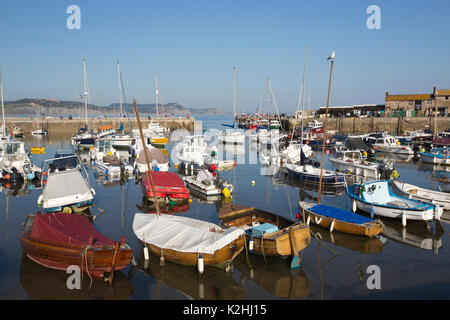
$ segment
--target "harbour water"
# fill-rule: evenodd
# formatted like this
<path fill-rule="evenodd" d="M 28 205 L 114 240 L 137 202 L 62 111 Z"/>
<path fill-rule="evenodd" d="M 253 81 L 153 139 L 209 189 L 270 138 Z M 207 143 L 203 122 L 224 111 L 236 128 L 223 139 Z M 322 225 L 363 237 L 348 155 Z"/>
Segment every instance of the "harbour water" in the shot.
<path fill-rule="evenodd" d="M 112 287 L 100 280 L 92 280 L 85 274 L 81 289 L 68 290 L 66 282 L 68 276 L 65 272 L 47 269 L 33 262 L 23 255 L 18 235 L 19 230 L 27 215 L 41 210 L 36 204 L 41 191 L 28 184 L 17 190 L 4 184 L 0 199 L 0 299 L 152 299 L 156 300 L 179 299 L 248 299 L 261 300 L 286 299 L 450 299 L 448 267 L 450 263 L 449 238 L 450 218 L 445 213 L 438 229 L 433 221 L 428 230 L 425 224 L 409 222 L 405 230 L 401 226 L 401 221 L 383 220 L 386 228 L 380 238 L 368 239 L 342 234 L 311 226 L 313 234 L 311 243 L 301 254 L 301 269 L 291 271 L 287 260 L 249 255 L 251 269 L 247 264 L 244 252 L 235 260 L 233 270 L 227 273 L 217 268 L 207 268 L 201 277 L 194 268 L 166 262 L 164 266 L 160 266 L 158 257 L 151 256 L 149 266 L 144 269 L 142 247 L 131 229 L 135 212 L 152 211 L 142 202 L 142 192 L 135 179 L 122 183 L 112 183 L 96 177 L 92 166 L 88 165 L 91 186 L 96 190 L 95 206 L 102 209 L 105 213 L 94 207 L 91 211 L 92 215 L 99 215 L 94 224 L 101 233 L 112 239 L 119 240 L 122 235 L 135 252 L 136 266 L 131 265 L 116 274 Z M 261 175 L 260 163 L 251 160 L 249 142 L 244 146 L 227 149 L 227 153 L 243 156 L 234 170 L 220 173 L 223 177 L 235 185 L 235 192 L 232 202 L 259 208 L 295 219 L 299 199 L 315 198 L 318 194 L 313 190 L 303 190 L 294 182 L 279 176 L 274 177 Z M 433 167 L 424 165 L 411 159 L 398 159 L 395 166 L 399 174 L 399 180 L 426 188 L 439 190 L 439 183 L 432 176 Z M 193 202 L 187 207 L 180 208 L 178 214 L 219 224 L 218 213 L 222 200 L 210 203 L 193 197 Z M 33 156 L 32 161 L 39 166 L 45 158 L 51 158 L 58 149 L 70 149 L 70 137 L 49 136 L 41 138 L 29 137 L 22 138 L 30 146 L 46 146 L 46 154 Z M 344 192 L 324 195 L 321 201 L 351 211 L 351 202 Z M 198 116 L 203 123 L 203 129 L 220 128 L 221 123 L 231 123 L 231 116 Z M 380 268 L 380 289 L 370 289 L 372 265 Z M 333 168 L 325 154 L 325 168 Z M 321 160 L 321 154 L 317 151 L 316 158 Z M 450 173 L 437 171 L 437 174 L 445 175 Z"/>

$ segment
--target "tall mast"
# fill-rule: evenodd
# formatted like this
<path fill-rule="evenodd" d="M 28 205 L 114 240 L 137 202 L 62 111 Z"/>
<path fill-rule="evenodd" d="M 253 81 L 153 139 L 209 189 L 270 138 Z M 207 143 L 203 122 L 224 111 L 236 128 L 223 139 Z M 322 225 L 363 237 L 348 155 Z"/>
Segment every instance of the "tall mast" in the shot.
<path fill-rule="evenodd" d="M 119 99 L 120 107 L 120 117 L 122 120 L 123 116 L 123 100 L 121 84 L 121 78 L 120 67 L 120 63 L 121 62 L 117 61 L 118 80 L 119 91 L 120 95 Z"/>
<path fill-rule="evenodd" d="M 307 45 L 305 45 L 305 49 L 304 64 L 303 84 L 302 91 L 302 110 L 301 133 L 301 144 L 303 144 L 303 139 L 304 121 L 304 109 L 305 91 L 305 86 L 306 68 L 306 49 Z"/>
<path fill-rule="evenodd" d="M 235 128 L 236 110 L 236 68 L 234 65 L 233 70 L 233 127 Z"/>
<path fill-rule="evenodd" d="M 158 98 L 159 92 L 158 87 L 157 72 L 155 72 L 155 99 L 156 103 L 155 101 L 157 116 L 157 120 L 159 116 L 158 100 Z"/>
<path fill-rule="evenodd" d="M 320 200 L 322 181 L 323 166 L 324 160 L 325 147 L 326 139 L 326 129 L 328 113 L 329 104 L 330 92 L 331 85 L 332 73 L 334 61 L 334 50 L 333 52 L 328 59 L 331 63 L 330 68 L 330 76 L 329 80 L 328 93 L 326 109 L 324 125 L 324 129 L 322 147 L 322 155 L 321 168 L 319 184 L 318 195 L 318 204 L 320 204 Z"/>
<path fill-rule="evenodd" d="M 86 128 L 88 123 L 87 108 L 87 98 L 88 94 L 87 90 L 87 86 L 86 67 L 86 62 L 84 57 L 82 58 L 83 64 L 83 74 L 84 82 L 83 80 L 84 88 L 83 96 L 84 98 L 85 116 L 85 120 Z"/>
<path fill-rule="evenodd" d="M 6 125 L 5 121 L 4 104 L 3 90 L 2 85 L 2 80 L 1 69 L 0 72 L 0 89 L 1 101 L 2 109 L 3 125 L 2 132 L 5 137 L 6 134 Z"/>

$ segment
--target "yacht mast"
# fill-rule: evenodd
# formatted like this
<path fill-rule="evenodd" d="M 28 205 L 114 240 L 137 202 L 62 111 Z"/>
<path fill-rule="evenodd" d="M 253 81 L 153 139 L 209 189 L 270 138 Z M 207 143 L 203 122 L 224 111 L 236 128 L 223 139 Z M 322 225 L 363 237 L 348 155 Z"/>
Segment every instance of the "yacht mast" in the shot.
<path fill-rule="evenodd" d="M 83 79 L 84 90 L 83 95 L 84 99 L 85 115 L 85 120 L 86 128 L 88 124 L 87 107 L 87 98 L 88 94 L 87 90 L 87 86 L 86 67 L 86 61 L 84 57 L 82 58 L 83 64 L 83 75 L 84 81 Z"/>
<path fill-rule="evenodd" d="M 119 99 L 120 107 L 120 117 L 122 120 L 123 116 L 123 100 L 121 84 L 121 78 L 120 67 L 120 63 L 121 62 L 117 61 L 118 80 L 119 91 L 120 95 Z"/>
<path fill-rule="evenodd" d="M 157 117 L 157 121 L 158 121 L 159 113 L 158 102 L 158 98 L 159 92 L 158 87 L 157 72 L 155 72 L 155 101 Z"/>
<path fill-rule="evenodd" d="M 233 128 L 235 128 L 236 110 L 236 68 L 234 65 L 233 70 Z"/>
<path fill-rule="evenodd" d="M 5 121 L 4 104 L 3 89 L 2 84 L 2 80 L 1 69 L 0 71 L 0 92 L 1 98 L 2 112 L 3 122 L 3 126 L 2 130 L 3 136 L 6 136 L 6 125 Z"/>
<path fill-rule="evenodd" d="M 303 144 L 303 139 L 304 121 L 304 109 L 305 91 L 305 86 L 306 68 L 306 49 L 307 45 L 305 45 L 305 49 L 304 64 L 303 84 L 302 91 L 302 111 L 301 130 L 301 144 Z"/>

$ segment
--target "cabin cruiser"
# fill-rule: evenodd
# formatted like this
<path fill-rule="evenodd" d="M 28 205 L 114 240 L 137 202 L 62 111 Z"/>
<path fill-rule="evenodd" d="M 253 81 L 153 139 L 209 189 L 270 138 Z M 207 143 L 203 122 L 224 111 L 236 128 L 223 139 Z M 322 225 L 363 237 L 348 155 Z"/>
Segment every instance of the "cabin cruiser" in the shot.
<path fill-rule="evenodd" d="M 323 127 L 323 123 L 315 119 L 316 120 L 312 120 L 314 121 L 308 123 L 308 127 L 307 128 L 312 130 L 313 129 L 318 129 Z"/>
<path fill-rule="evenodd" d="M 338 171 L 346 173 L 349 172 L 354 175 L 356 175 L 373 179 L 380 179 L 383 172 L 390 173 L 390 169 L 392 169 L 393 163 L 392 161 L 380 163 L 376 163 L 364 160 L 360 150 L 351 150 L 343 149 L 341 150 L 337 150 L 334 156 L 328 160 L 335 166 Z"/>
<path fill-rule="evenodd" d="M 96 138 L 95 134 L 91 131 L 88 131 L 87 125 L 84 127 L 79 129 L 78 133 L 71 137 L 71 144 L 79 149 L 87 148 L 88 150 L 92 145 L 93 147 Z"/>
<path fill-rule="evenodd" d="M 372 144 L 372 147 L 378 151 L 402 154 L 411 155 L 415 154 L 414 153 L 414 152 L 410 146 L 401 145 L 399 141 L 395 137 L 388 135 L 386 135 L 377 139 L 376 139 L 375 143 Z"/>
<path fill-rule="evenodd" d="M 21 180 L 30 181 L 41 178 L 42 169 L 33 164 L 30 159 L 29 153 L 27 152 L 25 143 L 18 141 L 7 141 L 0 143 L 0 165 L 1 177 L 10 180 Z"/>
<path fill-rule="evenodd" d="M 151 146 L 147 146 L 147 156 L 149 163 L 151 171 L 163 171 L 167 172 L 169 169 L 169 163 L 168 158 L 164 155 L 160 149 Z M 143 174 L 148 171 L 147 160 L 143 149 L 138 154 L 136 158 L 135 167 L 138 174 Z"/>
<path fill-rule="evenodd" d="M 115 141 L 110 138 L 103 138 L 99 139 L 96 139 L 94 143 L 93 147 L 91 147 L 89 151 L 90 159 L 96 161 L 102 160 L 106 155 L 117 155 L 117 151 L 113 146 L 113 142 Z"/>
<path fill-rule="evenodd" d="M 92 206 L 95 193 L 94 189 L 90 187 L 87 171 L 80 157 L 72 153 L 71 154 L 57 153 L 54 158 L 45 160 L 43 167 L 49 169 L 43 173 L 40 184 L 44 186 L 42 194 L 38 198 L 38 205 L 43 207 L 46 212 L 56 212 L 61 211 L 69 213 L 76 212 L 80 212 L 85 210 Z"/>

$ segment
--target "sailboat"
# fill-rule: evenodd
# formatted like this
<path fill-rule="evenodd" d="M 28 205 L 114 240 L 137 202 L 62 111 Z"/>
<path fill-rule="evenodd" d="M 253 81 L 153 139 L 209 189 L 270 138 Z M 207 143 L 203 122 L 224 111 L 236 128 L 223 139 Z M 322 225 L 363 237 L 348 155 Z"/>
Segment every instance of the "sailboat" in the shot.
<path fill-rule="evenodd" d="M 118 83 L 119 89 L 119 95 L 120 121 L 120 128 L 110 137 L 113 141 L 113 147 L 116 149 L 124 149 L 128 150 L 130 146 L 134 143 L 135 139 L 133 136 L 124 132 L 124 126 L 122 121 L 124 117 L 123 103 L 124 97 L 124 91 L 121 71 L 120 70 L 120 63 L 118 60 L 117 63 Z"/>
<path fill-rule="evenodd" d="M 80 149 L 87 148 L 89 149 L 94 143 L 96 138 L 92 131 L 88 131 L 88 118 L 87 114 L 88 98 L 87 84 L 86 67 L 86 61 L 84 57 L 82 58 L 83 64 L 83 79 L 84 79 L 83 83 L 84 89 L 82 97 L 84 98 L 85 118 L 85 126 L 81 128 L 77 134 L 72 137 L 71 141 L 72 145 L 76 146 Z"/>
<path fill-rule="evenodd" d="M 47 133 L 47 132 L 42 126 L 42 121 L 38 120 L 41 119 L 42 119 L 43 115 L 39 115 L 38 112 L 38 107 L 42 107 L 41 108 L 43 107 L 38 105 L 36 107 L 36 118 L 38 122 L 37 127 L 38 128 L 32 131 L 32 135 L 38 136 L 42 135 L 46 135 Z"/>
<path fill-rule="evenodd" d="M 223 130 L 219 133 L 217 138 L 220 143 L 233 144 L 245 144 L 245 135 L 243 131 L 236 129 L 236 67 L 233 67 L 233 90 L 234 94 L 233 95 L 233 124 L 231 125 L 221 124 L 224 126 L 230 127 L 231 129 Z"/>
<path fill-rule="evenodd" d="M 325 149 L 325 144 L 326 134 L 323 135 L 322 154 L 322 160 L 320 170 L 320 175 L 318 193 L 317 204 L 303 201 L 299 201 L 299 208 L 300 208 L 298 217 L 302 216 L 307 225 L 311 223 L 318 225 L 325 228 L 329 228 L 330 232 L 337 231 L 364 236 L 373 237 L 381 233 L 383 229 L 383 225 L 380 221 L 376 221 L 342 209 L 326 205 L 320 203 L 323 175 L 323 168 Z M 324 125 L 324 133 L 326 128 L 330 93 L 333 65 L 335 56 L 334 51 L 327 60 L 331 60 L 330 74 L 327 103 Z"/>
<path fill-rule="evenodd" d="M 1 98 L 2 114 L 2 125 L 0 133 L 0 143 L 11 140 L 10 135 L 7 134 L 6 129 L 5 115 L 4 106 L 3 88 L 2 83 L 2 78 L 1 69 L 0 72 L 0 94 Z"/>

